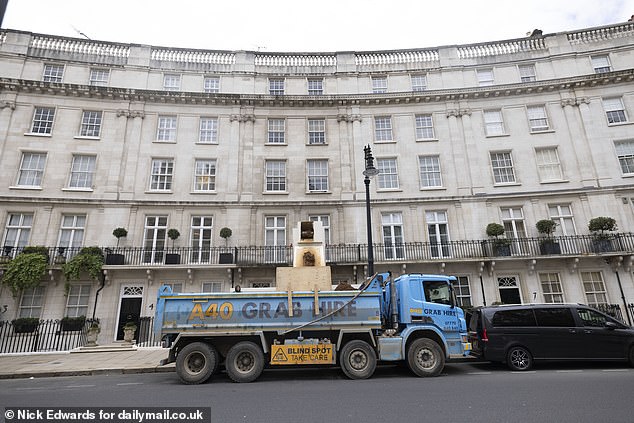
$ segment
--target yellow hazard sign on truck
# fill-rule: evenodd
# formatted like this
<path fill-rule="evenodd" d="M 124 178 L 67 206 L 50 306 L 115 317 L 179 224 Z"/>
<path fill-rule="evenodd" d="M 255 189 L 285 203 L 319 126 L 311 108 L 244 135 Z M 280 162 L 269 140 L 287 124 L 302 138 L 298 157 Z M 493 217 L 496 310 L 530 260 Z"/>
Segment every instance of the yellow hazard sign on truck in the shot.
<path fill-rule="evenodd" d="M 271 345 L 271 365 L 277 365 L 317 364 L 334 364 L 333 344 L 327 343 L 323 344 L 297 344 L 275 345 Z"/>

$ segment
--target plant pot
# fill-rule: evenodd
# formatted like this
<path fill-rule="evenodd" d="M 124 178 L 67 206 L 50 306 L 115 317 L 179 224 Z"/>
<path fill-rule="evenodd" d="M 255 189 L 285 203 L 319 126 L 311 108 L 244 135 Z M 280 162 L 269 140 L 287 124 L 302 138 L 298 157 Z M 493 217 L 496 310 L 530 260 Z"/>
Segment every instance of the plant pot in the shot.
<path fill-rule="evenodd" d="M 89 328 L 86 334 L 86 341 L 87 341 L 85 346 L 91 347 L 98 346 L 97 341 L 100 330 L 99 328 Z"/>
<path fill-rule="evenodd" d="M 124 342 L 128 343 L 132 343 L 133 342 L 136 329 L 135 327 L 124 327 L 123 332 L 124 330 Z"/>
<path fill-rule="evenodd" d="M 511 252 L 510 245 L 506 244 L 494 244 L 493 247 L 493 252 L 495 256 L 510 256 Z"/>
<path fill-rule="evenodd" d="M 233 264 L 233 254 L 231 253 L 220 253 L 219 256 L 219 264 Z"/>
<path fill-rule="evenodd" d="M 61 322 L 61 330 L 64 331 L 79 331 L 83 329 L 85 323 L 85 319 L 76 319 L 73 318 L 69 319 L 62 319 Z"/>
<path fill-rule="evenodd" d="M 180 254 L 172 253 L 166 253 L 165 256 L 165 264 L 180 264 Z"/>
<path fill-rule="evenodd" d="M 13 321 L 13 326 L 15 334 L 31 333 L 35 332 L 39 325 L 39 319 L 23 318 L 21 319 L 17 319 Z"/>
<path fill-rule="evenodd" d="M 110 265 L 123 265 L 125 262 L 125 256 L 122 254 L 107 254 L 106 257 L 105 264 Z"/>
<path fill-rule="evenodd" d="M 540 253 L 543 255 L 561 254 L 561 250 L 560 245 L 558 242 L 552 241 L 543 241 L 540 245 Z"/>
<path fill-rule="evenodd" d="M 592 242 L 593 251 L 596 253 L 612 252 L 614 250 L 611 239 L 594 239 Z"/>

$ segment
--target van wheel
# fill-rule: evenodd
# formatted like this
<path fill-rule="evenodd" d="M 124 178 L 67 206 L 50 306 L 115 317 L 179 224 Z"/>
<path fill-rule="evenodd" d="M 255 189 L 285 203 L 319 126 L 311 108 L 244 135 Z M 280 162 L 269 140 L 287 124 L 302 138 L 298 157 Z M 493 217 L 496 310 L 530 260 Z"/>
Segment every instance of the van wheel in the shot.
<path fill-rule="evenodd" d="M 420 377 L 438 376 L 444 367 L 445 361 L 445 357 L 441 348 L 435 341 L 425 338 L 419 338 L 412 342 L 408 350 L 407 357 L 408 366 L 413 373 Z"/>
<path fill-rule="evenodd" d="M 228 375 L 233 382 L 244 383 L 255 381 L 261 374 L 264 367 L 264 356 L 261 348 L 252 342 L 244 341 L 236 344 L 229 350 L 226 357 L 225 366 Z"/>
<path fill-rule="evenodd" d="M 516 371 L 524 371 L 528 370 L 532 367 L 533 363 L 533 359 L 531 353 L 525 348 L 520 346 L 516 346 L 508 350 L 507 356 L 507 364 L 510 369 Z"/>
<path fill-rule="evenodd" d="M 218 357 L 217 352 L 213 346 L 200 342 L 195 342 L 185 346 L 179 353 L 176 360 L 176 370 L 177 374 L 183 383 L 188 384 L 198 384 L 203 383 L 209 379 L 217 369 L 218 365 Z"/>
<path fill-rule="evenodd" d="M 372 376 L 376 368 L 377 360 L 376 354 L 370 345 L 364 341 L 358 340 L 352 340 L 344 345 L 340 353 L 340 363 L 342 370 L 347 377 L 351 379 L 366 379 Z"/>

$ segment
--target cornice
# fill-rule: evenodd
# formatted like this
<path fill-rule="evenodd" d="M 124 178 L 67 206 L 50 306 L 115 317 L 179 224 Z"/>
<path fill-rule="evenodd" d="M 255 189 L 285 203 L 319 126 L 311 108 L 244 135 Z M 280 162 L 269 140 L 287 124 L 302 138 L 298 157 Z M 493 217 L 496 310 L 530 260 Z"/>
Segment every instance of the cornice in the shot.
<path fill-rule="evenodd" d="M 102 87 L 5 78 L 0 79 L 0 90 L 12 92 L 119 101 L 130 101 L 144 103 L 195 105 L 245 106 L 256 107 L 289 107 L 293 108 L 316 107 L 388 105 L 444 102 L 448 101 L 471 100 L 529 95 L 626 83 L 634 82 L 634 69 L 628 69 L 599 74 L 591 74 L 567 78 L 485 87 L 475 87 L 441 90 L 433 90 L 418 92 L 403 92 L 379 94 L 347 94 L 312 96 L 303 96 L 291 95 L 277 96 L 250 94 L 215 94 L 196 92 L 180 92 L 147 90 L 112 87 Z"/>

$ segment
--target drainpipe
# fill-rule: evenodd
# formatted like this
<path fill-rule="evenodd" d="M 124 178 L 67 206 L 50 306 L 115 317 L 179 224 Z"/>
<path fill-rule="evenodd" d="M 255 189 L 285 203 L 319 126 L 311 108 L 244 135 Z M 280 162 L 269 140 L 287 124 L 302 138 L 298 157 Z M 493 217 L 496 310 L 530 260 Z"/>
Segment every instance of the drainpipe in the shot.
<path fill-rule="evenodd" d="M 95 300 L 93 308 L 93 312 L 92 319 L 94 322 L 96 312 L 96 308 L 100 291 L 105 287 L 105 279 L 106 277 L 105 272 L 102 271 L 101 285 L 97 291 L 96 293 Z"/>
<path fill-rule="evenodd" d="M 623 289 L 622 285 L 618 271 L 615 270 L 615 272 L 620 291 L 622 300 L 624 305 L 625 314 L 626 314 L 629 325 L 632 326 L 632 321 L 630 315 L 628 306 L 625 298 Z"/>

